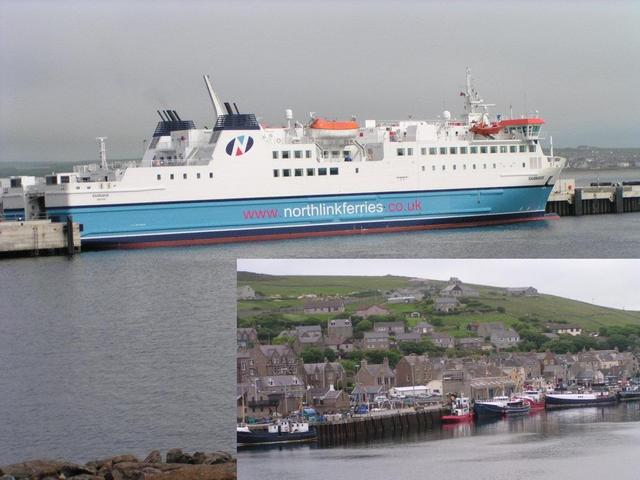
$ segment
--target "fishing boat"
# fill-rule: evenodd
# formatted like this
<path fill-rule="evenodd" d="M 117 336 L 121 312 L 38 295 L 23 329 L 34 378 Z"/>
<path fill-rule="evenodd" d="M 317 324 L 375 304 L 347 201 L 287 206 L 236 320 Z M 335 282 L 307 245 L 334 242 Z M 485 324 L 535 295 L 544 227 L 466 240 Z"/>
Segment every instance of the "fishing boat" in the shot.
<path fill-rule="evenodd" d="M 452 400 L 450 413 L 447 415 L 443 415 L 441 418 L 442 423 L 458 423 L 470 421 L 473 419 L 474 415 L 473 411 L 470 406 L 469 399 L 465 397 L 458 397 Z"/>
<path fill-rule="evenodd" d="M 544 393 L 536 390 L 525 390 L 521 393 L 515 395 L 515 398 L 521 399 L 524 402 L 529 405 L 531 410 L 541 410 L 545 408 L 545 398 Z"/>
<path fill-rule="evenodd" d="M 521 399 L 517 398 L 513 398 L 506 396 L 497 396 L 490 400 L 479 400 L 475 402 L 474 409 L 477 416 L 507 416 L 527 414 L 530 412 L 530 406 Z"/>
<path fill-rule="evenodd" d="M 546 201 L 566 161 L 542 150 L 540 129 L 544 121 L 536 116 L 495 120 L 488 118 L 489 106 L 472 86 L 468 69 L 463 112 L 456 119 L 446 110 L 437 120 L 341 121 L 312 116 L 309 121 L 295 121 L 292 110 L 285 110 L 286 126 L 269 127 L 259 122 L 254 113 L 241 113 L 235 102 L 221 102 L 206 75 L 205 82 L 213 108 L 212 127 L 197 128 L 193 121 L 184 119 L 173 109 L 158 111 L 160 118 L 141 160 L 117 165 L 107 162 L 105 137 L 99 137 L 100 163 L 48 176 L 37 187 L 16 185 L 8 193 L 14 218 L 48 218 L 63 222 L 69 217 L 81 225 L 81 240 L 84 248 L 129 248 L 282 239 L 315 236 L 408 231 L 447 227 L 469 227 L 545 219 Z"/>
<path fill-rule="evenodd" d="M 620 401 L 625 401 L 623 402 L 632 401 L 640 401 L 640 385 L 631 385 L 627 386 L 618 393 L 618 397 Z"/>
<path fill-rule="evenodd" d="M 553 409 L 579 407 L 601 406 L 612 405 L 617 402 L 617 396 L 605 391 L 600 392 L 574 393 L 547 393 L 545 397 L 545 405 L 546 409 Z"/>
<path fill-rule="evenodd" d="M 308 422 L 300 422 L 288 420 L 284 420 L 273 424 L 269 424 L 266 430 L 252 429 L 245 425 L 237 426 L 237 446 L 241 447 L 265 445 L 312 442 L 317 441 L 317 431 L 312 427 L 310 427 Z"/>

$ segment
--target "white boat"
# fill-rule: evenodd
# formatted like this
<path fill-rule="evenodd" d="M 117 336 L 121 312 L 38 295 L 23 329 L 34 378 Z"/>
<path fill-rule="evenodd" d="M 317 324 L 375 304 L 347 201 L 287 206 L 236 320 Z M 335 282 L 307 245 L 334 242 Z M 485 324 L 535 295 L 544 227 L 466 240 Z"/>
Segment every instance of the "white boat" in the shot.
<path fill-rule="evenodd" d="M 173 110 L 158 112 L 161 118 L 141 162 L 113 167 L 107 163 L 105 143 L 102 138 L 99 167 L 49 176 L 40 191 L 41 200 L 29 206 L 28 216 L 45 214 L 62 222 L 69 216 L 82 225 L 83 247 L 126 247 L 192 244 L 414 230 L 443 227 L 484 225 L 544 219 L 547 199 L 564 165 L 564 159 L 543 153 L 540 141 L 541 118 L 533 117 L 489 120 L 487 105 L 472 87 L 468 70 L 463 113 L 456 119 L 447 111 L 437 120 L 364 121 L 333 122 L 313 117 L 309 123 L 295 122 L 291 110 L 286 112 L 287 126 L 274 128 L 261 125 L 253 113 L 241 113 L 235 104 L 222 104 L 205 76 L 214 112 L 214 128 L 198 128 Z"/>

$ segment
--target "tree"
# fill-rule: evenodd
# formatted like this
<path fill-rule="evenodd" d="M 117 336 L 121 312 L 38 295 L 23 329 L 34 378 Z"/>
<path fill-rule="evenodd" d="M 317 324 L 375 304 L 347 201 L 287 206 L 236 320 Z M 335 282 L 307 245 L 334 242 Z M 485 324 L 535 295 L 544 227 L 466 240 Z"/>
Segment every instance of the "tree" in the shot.
<path fill-rule="evenodd" d="M 328 361 L 333 362 L 336 360 L 336 353 L 333 349 L 329 348 L 325 348 L 323 352 L 323 355 Z"/>
<path fill-rule="evenodd" d="M 320 363 L 324 361 L 323 351 L 317 348 L 313 347 L 306 347 L 301 353 L 302 360 L 305 364 L 310 363 Z"/>
<path fill-rule="evenodd" d="M 373 326 L 371 321 L 366 319 L 362 319 L 364 320 L 359 321 L 356 326 L 355 329 L 356 332 L 363 332 L 372 330 Z"/>

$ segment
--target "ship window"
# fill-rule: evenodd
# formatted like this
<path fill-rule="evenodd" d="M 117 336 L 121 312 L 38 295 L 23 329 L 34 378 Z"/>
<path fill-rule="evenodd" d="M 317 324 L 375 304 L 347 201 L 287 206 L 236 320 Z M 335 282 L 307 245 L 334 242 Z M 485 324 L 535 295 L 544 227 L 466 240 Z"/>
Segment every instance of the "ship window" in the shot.
<path fill-rule="evenodd" d="M 436 166 L 434 165 L 432 165 L 432 171 L 435 171 L 436 170 Z"/>
<path fill-rule="evenodd" d="M 425 171 L 425 167 L 424 164 L 421 168 L 423 172 Z"/>
<path fill-rule="evenodd" d="M 485 154 L 488 153 L 488 148 L 485 146 L 481 146 L 480 149 L 481 153 Z"/>
<path fill-rule="evenodd" d="M 295 169 L 294 174 L 295 172 L 295 176 L 303 176 L 303 169 Z"/>
<path fill-rule="evenodd" d="M 465 164 L 463 164 L 463 169 L 466 170 L 467 169 L 467 165 Z"/>
<path fill-rule="evenodd" d="M 497 153 L 497 146 L 491 146 L 490 149 L 490 153 Z"/>
<path fill-rule="evenodd" d="M 60 184 L 69 183 L 69 176 L 64 175 L 66 176 L 60 176 Z"/>
<path fill-rule="evenodd" d="M 456 170 L 457 168 L 458 167 L 454 164 L 453 166 L 453 170 Z"/>
<path fill-rule="evenodd" d="M 525 162 L 523 162 L 522 165 L 523 168 L 526 168 Z"/>
<path fill-rule="evenodd" d="M 201 174 L 199 173 L 196 174 L 198 180 L 199 179 L 201 178 Z"/>
<path fill-rule="evenodd" d="M 170 180 L 174 180 L 174 174 L 170 174 Z"/>
<path fill-rule="evenodd" d="M 273 171 L 273 176 L 275 177 L 279 177 L 279 170 L 275 169 Z"/>
<path fill-rule="evenodd" d="M 187 179 L 187 175 L 185 172 L 183 175 L 183 179 L 187 180 L 185 179 Z"/>
<path fill-rule="evenodd" d="M 338 168 L 334 167 L 330 168 L 330 175 L 338 175 L 339 171 L 338 173 Z"/>
<path fill-rule="evenodd" d="M 356 174 L 359 173 L 359 168 L 356 168 L 355 171 Z"/>
<path fill-rule="evenodd" d="M 450 147 L 449 149 L 449 153 L 452 154 L 457 154 L 457 147 Z"/>
<path fill-rule="evenodd" d="M 290 177 L 291 175 L 291 170 L 289 169 L 283 169 L 282 172 L 283 176 L 286 177 Z"/>
<path fill-rule="evenodd" d="M 520 145 L 519 148 L 519 152 L 521 153 L 526 152 L 526 145 Z"/>
<path fill-rule="evenodd" d="M 486 164 L 483 164 L 483 169 L 486 169 Z"/>
<path fill-rule="evenodd" d="M 442 165 L 442 169 L 443 171 L 446 170 L 446 166 L 444 165 Z"/>
<path fill-rule="evenodd" d="M 494 162 L 493 164 L 493 168 L 495 169 L 496 168 L 496 164 Z"/>
<path fill-rule="evenodd" d="M 467 147 L 460 147 L 460 153 L 463 154 L 467 154 Z"/>
<path fill-rule="evenodd" d="M 307 168 L 306 171 L 306 175 L 309 176 L 314 176 L 315 174 L 315 169 L 313 168 Z"/>
<path fill-rule="evenodd" d="M 305 153 L 305 157 L 307 158 L 311 158 L 311 150 L 306 150 Z"/>
<path fill-rule="evenodd" d="M 272 151 L 272 158 L 274 159 L 278 159 L 279 157 L 279 152 L 277 151 Z"/>
<path fill-rule="evenodd" d="M 429 155 L 436 155 L 437 153 L 437 148 L 435 147 L 430 147 L 429 150 Z"/>
<path fill-rule="evenodd" d="M 213 177 L 213 173 L 211 172 L 209 172 L 209 178 L 212 179 Z"/>
<path fill-rule="evenodd" d="M 288 151 L 282 151 L 282 159 L 289 159 L 290 157 L 290 152 Z"/>
<path fill-rule="evenodd" d="M 500 153 L 507 153 L 507 146 L 500 146 Z"/>
<path fill-rule="evenodd" d="M 535 152 L 536 150 L 536 145 L 529 145 L 529 152 Z"/>
<path fill-rule="evenodd" d="M 447 150 L 446 151 L 446 147 L 440 147 L 439 152 L 441 155 L 445 155 Z"/>
<path fill-rule="evenodd" d="M 413 156 L 413 148 L 408 148 L 407 151 L 407 155 L 409 156 Z"/>
<path fill-rule="evenodd" d="M 331 151 L 331 156 L 334 158 L 338 158 L 340 156 L 340 152 L 338 151 Z"/>
<path fill-rule="evenodd" d="M 298 150 L 294 151 L 294 158 L 299 159 L 303 158 L 302 157 L 302 152 L 301 150 Z"/>
<path fill-rule="evenodd" d="M 477 154 L 478 152 L 478 148 L 477 146 L 474 146 L 470 147 L 470 153 L 473 154 Z"/>
<path fill-rule="evenodd" d="M 404 148 L 397 148 L 397 156 L 404 156 L 405 152 Z"/>
<path fill-rule="evenodd" d="M 323 151 L 323 158 L 329 158 L 329 151 L 325 151 L 327 150 Z"/>
<path fill-rule="evenodd" d="M 426 155 L 427 153 L 427 149 L 426 147 L 422 147 L 421 150 L 421 155 Z"/>
<path fill-rule="evenodd" d="M 512 144 L 509 148 L 510 153 L 516 153 L 517 151 L 517 146 L 513 145 Z"/>
<path fill-rule="evenodd" d="M 473 164 L 472 167 L 475 171 L 476 168 L 476 164 Z"/>
<path fill-rule="evenodd" d="M 319 176 L 323 176 L 327 175 L 327 169 L 325 168 L 319 168 L 318 170 L 318 174 Z"/>

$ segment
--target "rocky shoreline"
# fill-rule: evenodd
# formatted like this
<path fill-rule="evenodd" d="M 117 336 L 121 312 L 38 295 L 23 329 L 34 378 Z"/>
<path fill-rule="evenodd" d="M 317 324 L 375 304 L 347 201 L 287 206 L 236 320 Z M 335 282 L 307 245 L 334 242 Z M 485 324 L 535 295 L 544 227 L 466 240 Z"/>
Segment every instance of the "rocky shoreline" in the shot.
<path fill-rule="evenodd" d="M 0 467 L 0 480 L 170 480 L 233 480 L 237 479 L 236 460 L 231 454 L 219 451 L 211 453 L 197 452 L 190 454 L 178 449 L 170 449 L 166 454 L 164 462 L 160 451 L 153 450 L 143 461 L 132 455 L 121 455 L 88 462 L 83 465 L 61 460 L 34 460 Z"/>

